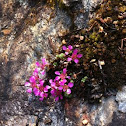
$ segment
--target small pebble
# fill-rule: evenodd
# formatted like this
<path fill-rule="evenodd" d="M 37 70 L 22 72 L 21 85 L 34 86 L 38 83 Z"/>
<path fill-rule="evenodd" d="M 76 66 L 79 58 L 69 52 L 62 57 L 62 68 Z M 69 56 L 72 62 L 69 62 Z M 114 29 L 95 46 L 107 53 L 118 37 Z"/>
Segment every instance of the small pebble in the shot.
<path fill-rule="evenodd" d="M 92 63 L 96 61 L 96 59 L 93 59 L 89 62 Z"/>
<path fill-rule="evenodd" d="M 84 36 L 80 36 L 80 40 L 84 40 Z"/>
<path fill-rule="evenodd" d="M 88 124 L 88 120 L 86 119 L 82 121 L 82 124 L 87 125 Z"/>
<path fill-rule="evenodd" d="M 99 61 L 99 62 L 101 66 L 106 64 L 105 63 L 104 61 L 103 61 Z"/>
<path fill-rule="evenodd" d="M 62 40 L 62 44 L 66 44 L 66 41 L 64 40 Z"/>

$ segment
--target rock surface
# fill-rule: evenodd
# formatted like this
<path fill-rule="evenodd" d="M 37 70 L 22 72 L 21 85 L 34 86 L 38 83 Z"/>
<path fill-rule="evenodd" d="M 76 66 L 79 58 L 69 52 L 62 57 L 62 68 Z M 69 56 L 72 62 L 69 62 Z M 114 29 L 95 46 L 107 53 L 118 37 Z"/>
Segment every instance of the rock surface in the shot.
<path fill-rule="evenodd" d="M 126 86 L 122 87 L 122 90 L 118 91 L 118 92 L 116 96 L 116 101 L 117 101 L 119 105 L 118 110 L 124 113 L 126 113 Z"/>
<path fill-rule="evenodd" d="M 126 116 L 116 113 L 117 110 L 117 105 L 115 101 L 115 97 L 110 98 L 106 100 L 103 100 L 102 104 L 98 105 L 90 105 L 84 102 L 83 99 L 74 99 L 67 101 L 66 99 L 65 103 L 59 102 L 55 102 L 51 98 L 43 102 L 39 102 L 35 97 L 30 94 L 26 94 L 26 87 L 23 86 L 25 82 L 31 74 L 36 60 L 40 61 L 42 57 L 47 57 L 52 59 L 54 54 L 56 53 L 56 48 L 59 47 L 61 42 L 59 37 L 68 33 L 70 29 L 72 22 L 79 29 L 86 27 L 90 10 L 93 5 L 97 3 L 97 0 L 82 0 L 81 2 L 78 0 L 72 0 L 70 1 L 64 0 L 69 7 L 73 1 L 77 3 L 73 8 L 74 12 L 78 11 L 78 14 L 72 19 L 66 11 L 58 9 L 56 10 L 49 7 L 44 4 L 46 3 L 39 2 L 39 0 L 34 1 L 32 0 L 1 0 L 0 3 L 0 72 L 0 111 L 0 126 L 44 126 L 48 125 L 55 126 L 71 126 L 82 125 L 82 121 L 86 119 L 89 121 L 88 125 L 97 126 L 107 126 L 110 122 L 110 126 L 116 126 L 115 122 L 111 124 L 112 118 L 113 118 L 113 121 L 121 119 Z M 116 112 L 114 119 L 113 117 L 113 113 Z M 120 103 L 120 102 L 116 96 L 116 100 Z M 123 106 L 120 110 L 125 110 Z M 119 93 L 117 95 L 119 98 Z"/>
<path fill-rule="evenodd" d="M 93 126 L 106 126 L 112 121 L 113 117 L 113 113 L 117 111 L 117 103 L 115 101 L 115 97 L 111 97 L 107 99 L 103 99 L 101 104 L 94 105 L 88 104 L 82 101 L 75 99 L 69 102 L 66 102 L 65 106 L 66 114 L 71 120 L 77 124 L 75 125 L 83 126 L 82 124 L 83 120 L 88 120 L 88 124 L 89 124 Z M 74 107 L 72 106 L 74 103 Z"/>
<path fill-rule="evenodd" d="M 1 88 L 0 93 L 0 124 L 3 126 L 22 126 L 31 125 L 29 126 L 36 125 L 41 125 L 41 120 L 43 126 L 50 119 L 52 125 L 60 124 L 58 125 L 63 126 L 64 113 L 62 107 L 62 105 L 58 103 L 53 105 L 53 109 L 49 112 L 51 108 L 48 103 L 41 103 L 37 100 L 35 100 L 34 96 L 27 94 L 24 85 L 25 82 L 31 74 L 34 67 L 35 60 L 41 60 L 41 57 L 47 57 L 53 58 L 53 54 L 57 51 L 55 50 L 59 45 L 60 40 L 59 40 L 58 36 L 61 36 L 68 32 L 70 25 L 70 17 L 63 11 L 57 10 L 59 11 L 53 10 L 53 14 L 51 8 L 44 5 L 44 3 L 36 3 L 33 7 L 26 1 L 17 1 L 5 0 L 7 1 L 2 0 L 0 3 L 2 9 L 0 21 L 0 27 L 1 31 L 0 36 L 0 68 L 2 72 L 0 72 L 0 84 Z M 62 113 L 63 118 L 59 118 L 59 113 Z M 53 100 L 50 105 L 55 102 Z M 46 120 L 42 120 L 43 117 Z M 55 45 L 55 48 L 52 47 Z M 62 124 L 58 123 L 61 122 Z M 48 113 L 48 115 L 45 114 Z"/>

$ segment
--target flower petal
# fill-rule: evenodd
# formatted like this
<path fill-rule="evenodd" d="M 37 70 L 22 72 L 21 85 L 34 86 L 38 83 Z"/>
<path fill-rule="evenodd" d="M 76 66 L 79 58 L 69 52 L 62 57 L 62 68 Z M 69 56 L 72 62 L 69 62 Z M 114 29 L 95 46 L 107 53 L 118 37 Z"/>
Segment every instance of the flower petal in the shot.
<path fill-rule="evenodd" d="M 71 94 L 71 90 L 69 89 L 67 89 L 67 94 Z"/>
<path fill-rule="evenodd" d="M 43 86 L 44 82 L 44 80 L 39 80 L 40 85 Z"/>
<path fill-rule="evenodd" d="M 51 85 L 51 87 L 55 87 L 55 82 L 52 82 Z"/>
<path fill-rule="evenodd" d="M 73 59 L 69 57 L 70 58 L 67 58 L 68 63 L 69 62 Z"/>
<path fill-rule="evenodd" d="M 25 86 L 31 86 L 31 83 L 27 82 L 25 82 Z"/>
<path fill-rule="evenodd" d="M 63 89 L 64 93 L 66 90 L 64 87 Z"/>
<path fill-rule="evenodd" d="M 59 99 L 59 97 L 57 97 L 56 96 L 55 101 L 58 101 Z"/>
<path fill-rule="evenodd" d="M 42 61 L 43 65 L 46 65 L 47 63 L 45 58 L 42 58 Z"/>
<path fill-rule="evenodd" d="M 48 97 L 48 94 L 46 93 L 44 93 L 44 97 Z"/>
<path fill-rule="evenodd" d="M 50 84 L 54 81 L 52 79 L 49 80 Z"/>
<path fill-rule="evenodd" d="M 46 88 L 48 89 L 52 88 L 48 85 L 46 85 Z"/>
<path fill-rule="evenodd" d="M 44 98 L 39 98 L 40 101 L 43 101 Z"/>
<path fill-rule="evenodd" d="M 62 90 L 64 88 L 61 86 L 57 88 L 60 90 Z"/>
<path fill-rule="evenodd" d="M 33 93 L 34 92 L 38 91 L 38 88 L 34 87 L 33 89 Z"/>
<path fill-rule="evenodd" d="M 36 66 L 39 67 L 40 65 L 40 63 L 38 62 L 36 62 Z"/>
<path fill-rule="evenodd" d="M 65 67 L 63 70 L 64 75 L 65 73 L 66 75 L 67 70 Z"/>
<path fill-rule="evenodd" d="M 26 90 L 28 91 L 26 92 L 31 93 L 32 92 L 32 88 L 30 88 Z"/>
<path fill-rule="evenodd" d="M 65 46 L 63 46 L 62 49 L 65 50 L 68 48 Z"/>
<path fill-rule="evenodd" d="M 48 92 L 48 89 L 46 88 L 44 88 L 44 92 Z"/>
<path fill-rule="evenodd" d="M 34 91 L 35 96 L 39 96 L 40 93 L 39 90 L 35 90 L 37 91 Z"/>
<path fill-rule="evenodd" d="M 80 61 L 78 59 L 74 59 L 74 62 L 77 63 Z"/>
<path fill-rule="evenodd" d="M 64 96 L 60 95 L 60 99 L 63 99 L 63 97 Z"/>
<path fill-rule="evenodd" d="M 73 52 L 73 54 L 77 54 L 78 50 L 76 48 Z"/>
<path fill-rule="evenodd" d="M 64 85 L 67 81 L 66 79 L 62 79 L 64 80 L 60 81 L 60 85 Z"/>
<path fill-rule="evenodd" d="M 44 75 L 45 75 L 45 70 L 41 71 L 41 74 Z"/>
<path fill-rule="evenodd" d="M 55 90 L 53 90 L 55 89 L 51 90 L 51 94 L 54 95 L 55 94 Z"/>
<path fill-rule="evenodd" d="M 82 54 L 78 54 L 77 57 L 80 58 L 82 57 Z"/>
<path fill-rule="evenodd" d="M 38 68 L 35 68 L 34 72 L 39 73 L 37 72 L 41 69 Z"/>
<path fill-rule="evenodd" d="M 73 48 L 70 44 L 68 47 L 69 50 L 72 50 Z"/>
<path fill-rule="evenodd" d="M 72 79 L 70 78 L 72 77 L 68 76 L 65 78 Z"/>
<path fill-rule="evenodd" d="M 64 82 L 61 81 L 59 82 L 60 86 L 64 86 Z"/>
<path fill-rule="evenodd" d="M 35 82 L 36 81 L 35 76 L 31 76 L 29 80 L 31 83 Z"/>
<path fill-rule="evenodd" d="M 57 75 L 60 75 L 60 72 L 59 71 L 55 71 L 56 76 Z"/>
<path fill-rule="evenodd" d="M 41 92 L 40 95 L 40 97 L 44 98 L 44 92 Z"/>
<path fill-rule="evenodd" d="M 33 73 L 34 74 L 32 75 L 37 77 L 38 76 L 38 72 L 34 71 Z"/>
<path fill-rule="evenodd" d="M 54 80 L 55 81 L 57 81 L 61 78 L 58 76 L 56 76 Z"/>
<path fill-rule="evenodd" d="M 66 52 L 64 53 L 67 55 L 70 53 Z"/>
<path fill-rule="evenodd" d="M 71 88 L 72 88 L 74 84 L 71 82 L 67 84 L 69 85 L 68 86 Z"/>

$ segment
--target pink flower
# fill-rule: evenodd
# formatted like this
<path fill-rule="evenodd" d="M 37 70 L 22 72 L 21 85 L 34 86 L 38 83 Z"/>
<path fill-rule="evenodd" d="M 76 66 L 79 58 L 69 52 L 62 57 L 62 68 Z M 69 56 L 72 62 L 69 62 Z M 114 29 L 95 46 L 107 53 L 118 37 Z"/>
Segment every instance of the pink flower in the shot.
<path fill-rule="evenodd" d="M 70 81 L 71 77 L 67 75 L 67 68 L 64 68 L 62 72 L 58 71 L 55 71 L 56 76 L 54 80 L 50 79 L 49 81 L 50 85 L 45 84 L 45 81 L 42 79 L 45 74 L 46 70 L 46 68 L 48 64 L 45 58 L 43 58 L 42 61 L 42 63 L 36 62 L 36 66 L 37 66 L 33 72 L 32 76 L 29 78 L 29 82 L 25 82 L 25 86 L 28 87 L 27 92 L 30 93 L 34 93 L 35 96 L 38 96 L 40 101 L 41 101 L 48 97 L 48 94 L 51 93 L 51 94 L 55 99 L 57 102 L 59 99 L 63 99 L 63 97 L 62 95 L 64 92 L 68 94 L 71 94 L 71 88 L 72 88 L 74 84 L 71 82 Z M 75 61 L 82 57 L 82 54 L 78 54 L 78 51 L 75 49 L 73 52 L 72 56 L 67 59 L 71 60 L 69 61 L 74 60 L 75 63 L 78 63 L 78 61 Z M 63 50 L 65 50 L 65 54 L 68 55 L 69 53 L 73 48 L 70 44 L 68 47 L 68 48 L 65 46 L 63 46 Z"/>
<path fill-rule="evenodd" d="M 58 98 L 63 99 L 62 93 L 63 92 L 55 89 L 52 89 L 51 92 L 51 94 L 55 99 L 57 101 L 60 99 Z"/>
<path fill-rule="evenodd" d="M 62 48 L 65 52 L 66 55 L 70 54 L 69 53 L 73 48 L 70 44 L 67 49 L 66 45 L 65 47 L 64 45 Z"/>
<path fill-rule="evenodd" d="M 27 89 L 28 94 L 29 93 L 32 93 L 33 88 L 36 86 L 36 83 L 34 82 L 35 83 L 25 82 L 25 86 L 30 88 Z"/>
<path fill-rule="evenodd" d="M 29 80 L 32 84 L 33 83 L 36 81 L 36 77 L 35 76 L 31 76 Z"/>
<path fill-rule="evenodd" d="M 51 85 L 52 90 L 53 89 L 62 90 L 61 87 L 61 83 L 62 83 L 59 79 L 58 81 L 56 77 L 54 80 L 50 79 L 49 81 Z"/>
<path fill-rule="evenodd" d="M 33 76 L 31 77 L 30 78 L 30 82 L 26 82 L 25 85 L 26 86 L 30 88 L 26 90 L 28 91 L 26 92 L 31 93 L 33 92 L 35 96 L 39 96 L 40 97 L 39 100 L 41 100 L 41 101 L 48 96 L 47 92 L 48 94 L 48 89 L 52 88 L 48 85 L 44 86 L 44 80 L 39 79 L 37 80 L 36 81 L 34 76 Z M 39 82 L 39 84 L 36 84 L 36 82 Z"/>
<path fill-rule="evenodd" d="M 28 93 L 32 93 L 32 88 L 30 88 L 28 89 L 27 90 Z"/>
<path fill-rule="evenodd" d="M 42 58 L 42 63 L 36 62 L 36 65 L 37 67 L 33 73 L 34 77 L 35 76 L 40 73 L 42 76 L 40 77 L 44 77 L 44 76 L 46 72 L 46 68 L 48 64 L 48 63 L 45 58 Z"/>
<path fill-rule="evenodd" d="M 67 84 L 69 85 L 65 84 L 63 86 L 63 91 L 67 93 L 68 94 L 69 94 L 71 93 L 71 89 L 69 89 L 73 87 L 73 83 L 71 82 L 69 83 Z"/>
<path fill-rule="evenodd" d="M 67 70 L 68 69 L 64 68 L 62 73 L 58 72 L 60 71 L 55 71 L 55 74 L 59 76 L 56 76 L 54 80 L 50 79 L 52 80 L 49 80 L 49 81 L 51 85 L 51 91 L 53 96 L 55 93 L 55 91 L 66 92 L 68 94 L 72 93 L 71 92 L 71 89 L 69 89 L 73 87 L 73 83 L 71 82 L 67 83 L 67 79 L 71 79 L 70 76 L 67 76 Z M 56 98 L 59 99 L 59 97 Z"/>
<path fill-rule="evenodd" d="M 44 81 L 43 80 L 39 80 L 40 84 L 37 85 L 36 89 L 34 89 L 34 93 L 36 96 L 40 96 L 41 97 L 40 100 L 42 100 L 48 96 L 47 91 L 48 93 L 48 89 L 52 88 L 48 85 L 44 86 Z"/>
<path fill-rule="evenodd" d="M 73 52 L 72 56 L 67 58 L 68 63 L 69 62 L 73 60 L 76 64 L 77 63 L 79 62 L 79 58 L 83 57 L 82 56 L 82 54 L 78 54 L 78 50 L 76 48 Z"/>
<path fill-rule="evenodd" d="M 48 63 L 45 58 L 42 58 L 42 63 L 36 62 L 36 66 L 41 68 L 43 71 L 45 68 L 48 64 Z"/>
<path fill-rule="evenodd" d="M 66 78 L 70 79 L 70 76 L 67 76 L 67 70 L 68 69 L 64 68 L 62 73 L 58 72 L 60 71 L 55 71 L 55 74 L 60 76 L 57 76 L 62 80 Z"/>
<path fill-rule="evenodd" d="M 42 64 L 41 68 L 44 69 L 47 64 L 48 66 L 48 64 L 45 58 L 42 59 Z"/>
<path fill-rule="evenodd" d="M 35 96 L 39 96 L 40 92 L 40 91 L 36 86 L 34 89 L 33 87 L 33 91 L 35 95 Z"/>
<path fill-rule="evenodd" d="M 61 86 L 65 84 L 67 81 L 68 80 L 64 79 L 60 81 L 60 84 Z"/>
<path fill-rule="evenodd" d="M 42 61 L 42 63 L 36 62 L 37 69 L 36 67 L 34 71 L 33 70 L 33 75 L 29 78 L 29 82 L 26 82 L 25 85 L 26 86 L 28 87 L 27 91 L 28 93 L 32 93 L 33 92 L 35 96 L 39 96 L 40 98 L 38 99 L 42 100 L 47 97 L 48 97 L 48 91 L 51 87 L 48 85 L 44 85 L 45 82 L 43 82 L 45 81 L 39 78 L 42 77 L 44 75 L 45 75 L 46 70 L 45 72 L 46 67 L 48 64 L 45 58 L 43 58 Z M 42 76 L 39 77 L 40 73 Z"/>
<path fill-rule="evenodd" d="M 67 89 L 67 94 L 71 94 L 71 90 L 69 89 Z"/>
<path fill-rule="evenodd" d="M 48 97 L 48 94 L 46 93 L 41 92 L 40 95 L 40 96 L 39 100 L 41 101 L 45 100 L 43 99 Z"/>
<path fill-rule="evenodd" d="M 51 85 L 51 87 L 55 87 L 55 83 L 51 78 L 49 81 Z"/>
<path fill-rule="evenodd" d="M 32 93 L 33 88 L 36 86 L 36 77 L 35 76 L 31 76 L 29 80 L 29 82 L 25 82 L 25 86 L 30 88 L 28 89 L 27 90 L 28 93 Z"/>
<path fill-rule="evenodd" d="M 45 70 L 42 70 L 40 73 L 43 75 L 45 75 L 46 71 L 45 73 Z"/>
<path fill-rule="evenodd" d="M 72 88 L 74 84 L 71 82 L 69 82 L 68 85 L 68 87 Z"/>
<path fill-rule="evenodd" d="M 31 86 L 31 83 L 27 82 L 25 82 L 25 86 Z"/>
<path fill-rule="evenodd" d="M 36 76 L 37 78 L 39 70 L 39 69 L 36 68 L 33 73 L 33 76 Z"/>

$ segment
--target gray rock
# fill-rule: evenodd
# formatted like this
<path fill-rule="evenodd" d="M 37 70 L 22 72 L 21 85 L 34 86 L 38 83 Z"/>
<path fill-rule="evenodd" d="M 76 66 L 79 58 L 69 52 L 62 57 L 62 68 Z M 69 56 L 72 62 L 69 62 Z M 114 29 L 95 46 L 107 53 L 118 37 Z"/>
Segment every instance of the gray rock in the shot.
<path fill-rule="evenodd" d="M 21 126 L 26 126 L 27 124 L 27 120 L 26 116 L 24 117 L 15 116 L 13 117 L 10 116 L 9 120 L 5 123 L 4 122 L 3 126 L 18 126 L 16 125 Z"/>
<path fill-rule="evenodd" d="M 64 121 L 65 115 L 63 105 L 63 103 L 61 102 L 56 102 L 53 106 L 49 108 L 49 110 L 45 113 L 39 113 L 39 116 L 40 120 L 38 124 L 40 126 L 50 125 L 53 126 L 64 126 L 65 124 L 65 119 Z"/>
<path fill-rule="evenodd" d="M 126 124 L 126 114 L 124 113 L 114 113 L 112 122 L 106 126 L 125 126 Z"/>
<path fill-rule="evenodd" d="M 26 93 L 26 87 L 24 87 L 24 84 L 31 74 L 33 70 L 35 65 L 35 61 L 40 61 L 42 56 L 46 57 L 48 54 L 52 58 L 54 53 L 52 47 L 49 43 L 49 38 L 51 38 L 55 48 L 59 46 L 61 42 L 58 36 L 62 36 L 68 32 L 70 25 L 70 18 L 66 12 L 58 10 L 59 11 L 54 10 L 54 14 L 57 13 L 57 15 L 54 15 L 54 18 L 51 18 L 52 8 L 42 7 L 38 14 L 38 21 L 36 21 L 34 25 L 28 24 L 34 20 L 30 18 L 31 9 L 28 4 L 26 0 L 23 4 L 23 0 L 18 1 L 21 3 L 15 3 L 15 1 L 1 0 L 0 3 L 1 4 L 4 18 L 0 18 L 0 24 L 2 29 L 6 28 L 7 30 L 11 31 L 8 35 L 2 34 L 0 41 L 0 70 L 3 72 L 0 72 L 0 88 L 1 86 L 0 95 L 0 125 L 5 126 L 25 126 L 28 124 L 31 126 L 37 124 L 39 113 L 44 113 L 48 112 L 49 108 L 45 102 L 39 102 L 37 98 L 31 95 Z M 64 111 L 60 108 L 56 108 L 54 112 L 48 117 L 53 121 L 52 123 L 56 125 L 57 123 L 62 122 L 59 115 Z M 11 15 L 6 12 L 9 8 Z M 16 4 L 16 8 L 13 8 L 15 5 Z M 8 16 L 4 16 L 5 14 Z M 18 10 L 17 8 L 18 5 Z"/>
<path fill-rule="evenodd" d="M 35 126 L 37 124 L 38 118 L 39 117 L 35 116 L 32 115 L 28 117 L 27 125 L 28 124 L 30 126 Z"/>
<path fill-rule="evenodd" d="M 107 98 L 102 99 L 101 103 L 99 104 L 94 104 L 92 105 L 87 103 L 82 100 L 84 99 L 78 99 L 80 100 L 76 99 L 69 101 L 71 102 L 66 102 L 65 106 L 66 108 L 65 107 L 66 113 L 66 117 L 69 117 L 64 119 L 66 119 L 65 124 L 66 122 L 66 126 L 68 125 L 69 126 L 77 126 L 75 125 L 83 126 L 82 121 L 84 120 L 88 120 L 88 125 L 95 126 L 108 126 L 108 124 L 112 122 L 113 116 L 115 112 L 116 114 L 117 110 L 117 104 L 115 100 L 115 97 L 114 96 L 109 98 L 105 99 Z"/>
<path fill-rule="evenodd" d="M 118 110 L 124 113 L 126 112 L 126 86 L 123 86 L 121 91 L 118 91 L 117 95 L 116 96 L 116 101 L 117 101 L 119 105 Z"/>
<path fill-rule="evenodd" d="M 31 115 L 27 115 L 23 116 L 11 116 L 13 117 L 10 116 L 8 121 L 5 121 L 7 122 L 2 125 L 5 126 L 24 126 L 28 125 L 31 126 L 35 126 L 37 123 L 37 117 L 35 116 L 31 116 L 33 115 L 29 116 Z"/>
<path fill-rule="evenodd" d="M 71 6 L 71 3 L 80 1 L 78 0 L 63 0 L 63 3 L 67 6 Z"/>
<path fill-rule="evenodd" d="M 116 96 L 116 101 L 121 102 L 126 101 L 126 86 L 122 87 L 122 89 L 120 92 L 119 90 Z"/>
<path fill-rule="evenodd" d="M 96 7 L 98 3 L 99 3 L 103 0 L 82 0 L 82 1 L 85 11 L 89 11 L 88 12 L 93 8 L 91 7 Z"/>
<path fill-rule="evenodd" d="M 119 105 L 118 110 L 124 113 L 126 113 L 126 101 L 124 102 L 120 102 Z"/>
<path fill-rule="evenodd" d="M 117 105 L 115 101 L 115 99 L 116 98 L 112 97 L 105 100 L 106 99 L 104 99 L 99 107 L 98 105 L 96 109 L 96 106 L 93 107 L 90 114 L 91 118 L 91 123 L 95 126 L 95 125 L 98 126 L 106 126 L 112 121 L 113 117 L 113 113 L 117 111 Z"/>
<path fill-rule="evenodd" d="M 8 33 L 4 34 L 0 31 L 0 70 L 3 72 L 0 72 L 0 122 L 1 126 L 24 126 L 28 125 L 31 126 L 36 125 L 43 126 L 47 125 L 56 126 L 73 126 L 77 124 L 73 121 L 65 117 L 64 107 L 61 102 L 48 101 L 39 102 L 37 98 L 31 94 L 26 94 L 26 87 L 24 87 L 24 84 L 31 74 L 35 66 L 35 62 L 41 60 L 41 57 L 48 57 L 52 58 L 55 53 L 55 49 L 59 47 L 61 43 L 59 36 L 62 36 L 68 33 L 70 27 L 72 23 L 71 18 L 65 11 L 58 9 L 54 10 L 42 4 L 34 7 L 30 6 L 27 0 L 0 0 L 0 29 L 7 29 Z M 73 11 L 77 13 L 73 20 L 75 26 L 79 29 L 86 27 L 88 19 L 89 13 L 90 7 L 91 9 L 90 1 L 83 1 L 83 6 L 80 0 L 72 0 L 70 1 L 66 0 L 66 5 L 70 6 L 72 2 L 77 2 L 76 6 L 73 7 Z M 102 107 L 97 108 L 95 115 L 96 116 L 91 118 L 98 123 L 98 120 L 102 120 L 103 116 L 105 118 L 103 121 L 104 125 L 106 120 L 110 121 L 112 114 L 114 110 L 114 101 L 110 102 L 104 103 Z M 110 112 L 108 118 L 106 116 L 109 112 L 104 112 L 108 106 Z M 84 8 L 84 12 L 78 11 Z M 52 44 L 49 44 L 51 40 Z M 98 115 L 102 115 L 101 117 Z"/>

